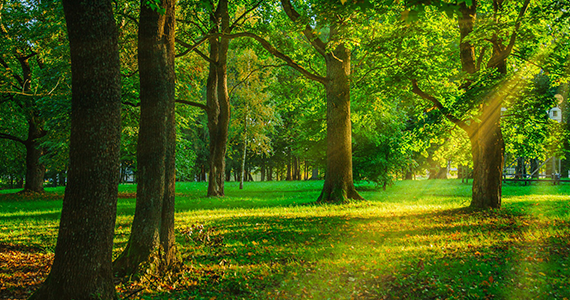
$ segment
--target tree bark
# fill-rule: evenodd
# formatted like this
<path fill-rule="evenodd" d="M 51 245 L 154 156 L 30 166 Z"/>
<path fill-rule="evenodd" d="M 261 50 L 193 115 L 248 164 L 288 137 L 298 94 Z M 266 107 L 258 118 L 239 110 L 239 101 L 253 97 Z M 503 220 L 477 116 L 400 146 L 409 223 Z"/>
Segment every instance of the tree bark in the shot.
<path fill-rule="evenodd" d="M 28 120 L 28 137 L 24 144 L 26 148 L 26 179 L 24 189 L 24 191 L 40 192 L 44 192 L 44 186 L 43 186 L 46 169 L 44 164 L 40 163 L 40 159 L 43 154 L 43 150 L 40 145 L 39 140 L 45 133 L 36 123 L 34 120 Z"/>
<path fill-rule="evenodd" d="M 209 177 L 208 196 L 224 196 L 224 185 L 225 163 L 230 115 L 230 111 L 229 98 L 227 84 L 227 55 L 229 47 L 229 39 L 225 37 L 218 38 L 210 38 L 210 60 L 211 60 L 208 80 L 207 84 L 208 126 L 210 134 L 210 166 Z M 228 7 L 228 0 L 220 0 L 217 8 L 214 14 L 215 19 L 221 26 L 221 31 L 225 33 L 229 33 L 230 29 Z M 212 34 L 218 31 L 217 27 L 213 29 Z"/>
<path fill-rule="evenodd" d="M 473 182 L 471 207 L 476 208 L 501 208 L 502 180 L 502 173 L 504 154 L 504 143 L 500 127 L 498 123 L 500 117 L 496 116 L 494 119 L 490 119 L 486 122 L 491 122 L 494 124 L 489 124 L 489 128 L 484 128 L 487 126 L 478 126 L 470 136 L 472 156 L 474 165 L 473 170 Z M 500 109 L 492 113 L 500 116 Z"/>
<path fill-rule="evenodd" d="M 165 27 L 165 32 L 168 62 L 169 69 L 168 70 L 169 99 L 166 111 L 166 143 L 165 166 L 165 180 L 160 229 L 160 242 L 162 249 L 161 262 L 167 266 L 171 265 L 177 261 L 177 252 L 176 248 L 174 223 L 175 219 L 175 194 L 176 172 L 176 130 L 175 107 L 175 9 L 175 1 L 167 1 Z"/>
<path fill-rule="evenodd" d="M 327 156 L 325 180 L 322 192 L 317 201 L 318 202 L 343 202 L 349 199 L 363 199 L 356 190 L 353 183 L 351 126 L 350 113 L 350 86 L 349 82 L 350 68 L 350 52 L 342 43 L 335 48 L 333 52 L 325 54 L 327 73 L 327 81 L 325 85 L 327 100 Z"/>
<path fill-rule="evenodd" d="M 114 270 L 119 276 L 123 276 L 135 273 L 142 262 L 146 261 L 159 244 L 163 201 L 165 194 L 166 154 L 168 137 L 166 120 L 170 118 L 169 111 L 174 100 L 173 38 L 174 28 L 173 21 L 166 21 L 174 18 L 173 0 L 162 2 L 166 11 L 163 15 L 150 7 L 142 0 L 141 4 L 139 28 L 138 56 L 139 62 L 141 115 L 137 153 L 139 176 L 137 188 L 137 200 L 130 238 L 126 247 L 114 263 Z"/>
<path fill-rule="evenodd" d="M 112 253 L 118 189 L 119 169 L 121 89 L 120 84 L 120 63 L 117 42 L 117 33 L 111 1 L 81 1 L 63 0 L 71 52 L 72 72 L 72 103 L 70 149 L 69 181 L 64 197 L 54 261 L 49 276 L 43 284 L 29 299 L 52 300 L 117 299 L 112 272 Z"/>

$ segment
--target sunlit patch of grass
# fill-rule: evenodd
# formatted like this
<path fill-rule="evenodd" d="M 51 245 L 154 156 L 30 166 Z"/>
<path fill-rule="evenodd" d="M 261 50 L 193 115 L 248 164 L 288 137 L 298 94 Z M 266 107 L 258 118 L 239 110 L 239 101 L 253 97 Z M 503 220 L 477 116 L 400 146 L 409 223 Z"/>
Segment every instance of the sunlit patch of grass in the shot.
<path fill-rule="evenodd" d="M 179 183 L 177 187 L 176 230 L 179 253 L 186 267 L 174 284 L 158 280 L 144 283 L 144 289 L 138 291 L 136 282 L 121 283 L 118 289 L 123 297 L 132 294 L 131 299 L 166 299 L 170 298 L 223 299 L 451 299 L 570 299 L 570 196 L 570 186 L 523 186 L 505 185 L 502 210 L 476 211 L 468 209 L 471 186 L 455 180 L 400 181 L 386 191 L 378 190 L 371 184 L 360 184 L 361 193 L 367 200 L 337 205 L 314 205 L 323 182 L 247 182 L 244 190 L 239 190 L 237 183 L 226 183 L 226 198 L 206 198 L 206 183 Z M 0 242 L 27 245 L 44 245 L 46 253 L 54 250 L 61 200 L 10 201 L 0 201 L 1 227 Z M 118 254 L 127 243 L 135 202 L 134 198 L 119 198 L 114 255 Z M 202 224 L 213 242 L 206 243 L 188 236 L 187 227 Z M 119 192 L 127 194 L 136 191 L 136 185 L 122 185 Z"/>

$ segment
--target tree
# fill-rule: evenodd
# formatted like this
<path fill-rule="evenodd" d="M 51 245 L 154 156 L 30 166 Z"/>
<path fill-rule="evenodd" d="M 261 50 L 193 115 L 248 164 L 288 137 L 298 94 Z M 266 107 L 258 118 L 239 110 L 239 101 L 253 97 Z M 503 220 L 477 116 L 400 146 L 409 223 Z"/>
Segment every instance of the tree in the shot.
<path fill-rule="evenodd" d="M 378 46 L 391 63 L 398 66 L 396 72 L 401 79 L 405 79 L 411 83 L 411 92 L 423 99 L 432 103 L 433 108 L 439 110 L 447 119 L 466 132 L 469 137 L 473 162 L 473 188 L 471 206 L 477 208 L 501 208 L 502 172 L 505 148 L 501 126 L 501 108 L 505 100 L 517 93 L 519 79 L 540 70 L 515 58 L 521 57 L 522 51 L 526 52 L 524 56 L 535 55 L 537 51 L 548 52 L 548 46 L 544 47 L 538 41 L 546 38 L 544 32 L 547 28 L 531 27 L 536 25 L 528 20 L 543 18 L 537 9 L 530 16 L 527 12 L 531 2 L 527 0 L 522 3 L 508 3 L 499 0 L 487 1 L 474 1 L 460 1 L 450 4 L 438 2 L 439 7 L 434 9 L 421 5 L 416 8 L 426 17 L 402 23 L 390 38 L 383 40 L 388 47 Z M 434 17 L 442 15 L 441 8 L 451 15 L 457 13 L 457 19 Z M 517 64 L 514 70 L 506 63 L 508 59 Z M 391 46 L 401 49 L 395 52 L 390 50 Z M 428 61 L 421 57 L 433 57 Z M 450 26 L 456 27 L 459 31 L 452 30 Z M 440 28 L 450 28 L 446 32 Z"/>
<path fill-rule="evenodd" d="M 72 104 L 69 178 L 64 198 L 54 262 L 48 278 L 29 299 L 116 299 L 112 269 L 112 251 L 118 190 L 119 164 L 121 91 L 120 86 L 120 64 L 118 52 L 116 27 L 111 1 L 80 1 L 64 0 L 63 3 L 71 52 L 72 72 Z"/>
<path fill-rule="evenodd" d="M 349 9 L 342 9 L 337 5 L 326 1 L 315 3 L 307 11 L 314 9 L 315 14 L 310 16 L 301 16 L 289 0 L 282 0 L 281 4 L 287 16 L 300 30 L 320 59 L 324 61 L 325 76 L 320 75 L 315 72 L 311 72 L 304 68 L 287 55 L 278 50 L 266 40 L 259 36 L 251 33 L 233 34 L 229 37 L 249 37 L 254 39 L 270 53 L 282 60 L 308 78 L 322 84 L 326 92 L 327 106 L 327 156 L 325 182 L 317 202 L 341 202 L 351 199 L 363 199 L 354 188 L 352 164 L 352 143 L 350 111 L 351 48 L 349 34 L 351 30 L 350 23 L 358 17 Z M 319 28 L 327 33 L 325 35 L 311 26 L 312 20 L 322 21 Z M 329 37 L 327 41 L 323 40 L 325 36 Z"/>
<path fill-rule="evenodd" d="M 198 31 L 205 36 L 193 45 L 186 43 L 181 38 L 177 40 L 180 45 L 186 48 L 185 54 L 191 51 L 197 52 L 203 59 L 209 62 L 209 68 L 206 86 L 206 105 L 192 101 L 184 101 L 183 103 L 196 106 L 205 110 L 208 117 L 209 147 L 209 157 L 208 164 L 209 168 L 207 196 L 224 196 L 224 188 L 228 134 L 230 119 L 230 102 L 227 81 L 227 68 L 228 52 L 231 38 L 225 35 L 242 26 L 247 20 L 246 16 L 261 4 L 262 0 L 254 2 L 251 8 L 245 10 L 231 22 L 227 0 L 219 0 L 215 9 L 213 3 L 205 5 L 205 9 L 209 23 L 201 19 L 198 10 L 204 10 L 202 6 L 196 7 L 190 6 L 186 8 L 188 16 L 186 22 L 195 26 Z M 209 51 L 207 55 L 196 48 L 207 39 L 209 43 Z M 203 28 L 199 23 L 206 24 Z"/>
<path fill-rule="evenodd" d="M 233 64 L 230 66 L 231 74 L 229 79 L 233 86 L 229 93 L 232 100 L 232 109 L 234 113 L 231 122 L 231 126 L 230 139 L 235 146 L 240 145 L 240 150 L 234 149 L 234 152 L 240 153 L 241 161 L 240 189 L 243 189 L 243 181 L 247 180 L 246 160 L 248 152 L 254 155 L 260 155 L 269 153 L 271 149 L 269 134 L 273 131 L 276 120 L 273 104 L 267 89 L 267 85 L 271 83 L 271 75 L 268 68 L 262 67 L 268 65 L 267 62 L 261 61 L 252 49 L 237 49 L 229 53 Z"/>
<path fill-rule="evenodd" d="M 175 28 L 174 9 L 174 1 L 163 1 L 160 6 L 141 1 L 138 41 L 138 61 L 140 77 L 140 101 L 141 113 L 137 149 L 138 174 L 137 201 L 131 233 L 127 246 L 114 263 L 115 272 L 122 276 L 135 273 L 140 263 L 146 261 L 152 252 L 161 244 L 166 262 L 174 261 L 174 194 L 175 172 L 175 149 L 176 145 L 174 103 L 174 32 Z"/>
<path fill-rule="evenodd" d="M 0 99 L 0 105 L 9 107 L 12 113 L 21 117 L 17 123 L 5 124 L 0 123 L 0 139 L 10 140 L 19 143 L 26 148 L 26 171 L 24 191 L 42 192 L 46 167 L 42 157 L 49 149 L 42 144 L 44 137 L 49 133 L 46 126 L 49 121 L 49 117 L 53 117 L 52 111 L 58 107 L 52 100 L 59 90 L 60 83 L 65 81 L 66 66 L 62 64 L 61 51 L 66 49 L 65 45 L 54 50 L 55 44 L 60 45 L 60 41 L 62 17 L 61 9 L 56 2 L 48 2 L 32 1 L 25 3 L 18 1 L 1 2 L 0 7 L 0 21 L 0 36 L 2 37 L 0 61 L 0 68 L 4 70 L 0 75 L 0 85 L 3 89 Z"/>

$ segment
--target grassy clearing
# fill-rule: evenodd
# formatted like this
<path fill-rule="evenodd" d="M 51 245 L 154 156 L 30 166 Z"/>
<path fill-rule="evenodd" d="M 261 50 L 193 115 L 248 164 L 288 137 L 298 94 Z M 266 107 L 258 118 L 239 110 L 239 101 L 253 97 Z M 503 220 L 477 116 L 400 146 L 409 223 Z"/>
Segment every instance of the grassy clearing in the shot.
<path fill-rule="evenodd" d="M 311 205 L 319 195 L 322 182 L 274 182 L 246 183 L 245 190 L 239 190 L 236 183 L 227 183 L 226 198 L 207 198 L 203 196 L 207 187 L 205 183 L 182 183 L 177 186 L 177 209 L 176 220 L 179 248 L 185 267 L 173 277 L 153 278 L 151 274 L 135 281 L 118 284 L 119 296 L 134 299 L 349 299 L 570 299 L 570 186 L 552 186 L 545 184 L 529 186 L 505 185 L 502 210 L 494 211 L 473 211 L 466 209 L 470 198 L 470 186 L 455 180 L 432 181 L 399 181 L 385 192 L 377 190 L 371 185 L 358 186 L 366 200 L 342 205 Z M 3 282 L 0 298 L 24 298 L 35 282 L 22 283 L 16 279 L 34 274 L 40 282 L 50 261 L 55 244 L 63 189 L 55 189 L 47 196 L 27 198 L 15 195 L 0 195 L 0 259 L 2 263 L 0 278 Z M 134 210 L 134 185 L 120 186 L 123 197 L 119 198 L 115 255 L 126 245 Z M 195 227 L 191 236 L 187 234 L 189 228 L 197 224 L 205 226 L 201 235 Z M 21 257 L 32 259 L 37 255 L 36 264 L 28 263 Z"/>

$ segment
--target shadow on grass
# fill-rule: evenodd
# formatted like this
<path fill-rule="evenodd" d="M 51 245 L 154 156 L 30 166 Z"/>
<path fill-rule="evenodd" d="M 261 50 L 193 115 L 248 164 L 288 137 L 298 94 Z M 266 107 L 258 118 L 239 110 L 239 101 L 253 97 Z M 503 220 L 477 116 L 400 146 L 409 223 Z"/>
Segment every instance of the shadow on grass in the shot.
<path fill-rule="evenodd" d="M 215 220 L 209 225 L 217 227 L 216 234 L 224 237 L 224 246 L 217 250 L 208 250 L 190 243 L 182 243 L 188 249 L 187 256 L 190 263 L 208 266 L 212 268 L 224 264 L 247 266 L 281 268 L 280 274 L 269 279 L 247 278 L 218 275 L 215 288 L 208 283 L 202 287 L 195 287 L 195 292 L 201 295 L 208 289 L 221 295 L 231 291 L 225 288 L 245 279 L 250 288 L 243 292 L 251 296 L 260 294 L 253 291 L 259 288 L 267 289 L 269 293 L 278 291 L 283 298 L 331 297 L 337 299 L 357 295 L 359 299 L 402 298 L 434 299 L 451 297 L 460 298 L 508 298 L 513 289 L 532 288 L 518 293 L 518 298 L 543 298 L 568 296 L 568 284 L 559 281 L 569 275 L 567 243 L 568 239 L 568 224 L 564 221 L 543 222 L 507 208 L 501 211 L 477 211 L 469 209 L 456 209 L 396 216 L 349 217 L 345 216 L 323 217 L 243 217 Z M 378 246 L 384 251 L 392 251 L 385 262 L 386 266 L 374 267 L 363 256 L 378 253 Z M 559 229 L 560 234 L 551 236 L 544 234 L 534 240 L 529 232 L 539 232 Z M 343 261 L 343 267 L 331 267 L 326 261 Z M 330 282 L 326 290 L 316 282 Z M 556 268 L 561 262 L 566 264 L 565 269 Z M 296 286 L 284 284 L 293 280 Z M 303 268 L 314 271 L 302 272 Z M 296 273 L 307 273 L 300 277 Z"/>

